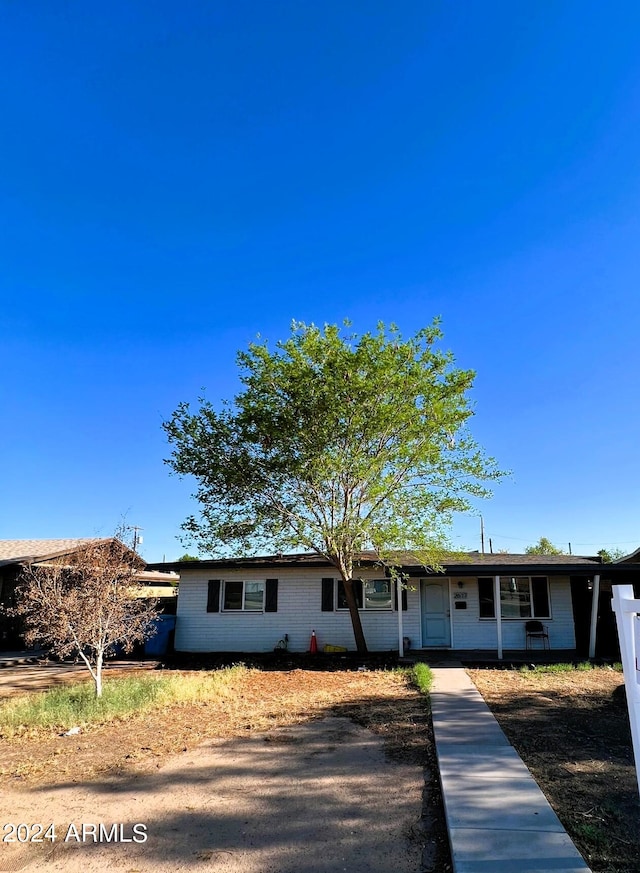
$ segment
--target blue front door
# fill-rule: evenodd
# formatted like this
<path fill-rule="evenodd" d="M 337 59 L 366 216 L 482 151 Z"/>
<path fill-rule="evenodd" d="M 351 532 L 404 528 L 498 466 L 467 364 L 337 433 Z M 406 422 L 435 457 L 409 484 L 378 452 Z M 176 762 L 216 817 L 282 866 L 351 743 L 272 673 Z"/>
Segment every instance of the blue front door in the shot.
<path fill-rule="evenodd" d="M 422 638 L 422 647 L 449 647 L 451 640 L 449 590 L 449 582 L 447 578 L 438 580 L 423 580 L 421 584 Z"/>

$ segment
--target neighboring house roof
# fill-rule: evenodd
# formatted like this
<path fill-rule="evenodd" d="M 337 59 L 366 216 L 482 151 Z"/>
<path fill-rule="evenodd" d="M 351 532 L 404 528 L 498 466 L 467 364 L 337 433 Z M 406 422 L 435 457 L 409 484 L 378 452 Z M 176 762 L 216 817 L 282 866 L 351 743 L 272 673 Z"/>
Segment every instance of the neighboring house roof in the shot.
<path fill-rule="evenodd" d="M 68 555 L 86 546 L 102 543 L 108 543 L 114 541 L 113 537 L 101 538 L 36 539 L 20 540 L 0 540 L 0 567 L 9 565 L 44 561 Z M 144 568 L 137 571 L 136 576 L 144 586 L 175 586 L 179 581 L 179 577 L 176 573 L 153 570 L 147 570 L 145 562 L 140 556 L 136 555 L 138 566 Z M 172 597 L 175 593 L 175 588 L 166 593 Z"/>
<path fill-rule="evenodd" d="M 173 583 L 177 584 L 179 580 L 178 574 L 169 572 L 163 572 L 156 569 L 149 569 L 147 565 L 146 570 L 142 570 L 137 574 L 140 579 L 151 584 L 155 582 L 165 582 L 169 581 Z"/>
<path fill-rule="evenodd" d="M 156 570 L 150 570 L 146 569 L 136 572 L 136 578 L 145 586 L 149 586 L 157 588 L 161 593 L 156 596 L 177 596 L 177 588 L 180 578 L 178 574 L 173 572 L 163 572 Z"/>
<path fill-rule="evenodd" d="M 446 573 L 458 575 L 499 575 L 507 572 L 511 575 L 538 573 L 542 575 L 562 574 L 573 575 L 587 575 L 606 571 L 612 564 L 604 565 L 600 556 L 505 554 L 485 554 L 475 551 L 442 560 L 442 567 Z M 333 567 L 328 560 L 314 553 L 300 553 L 298 554 L 212 559 L 192 561 L 150 564 L 148 568 L 169 569 L 185 573 L 189 570 L 197 570 L 304 567 Z M 425 576 L 437 572 L 424 566 L 415 556 L 407 553 L 398 555 L 398 563 L 407 574 Z M 380 566 L 380 562 L 374 552 L 360 552 L 354 557 L 359 567 L 371 567 Z"/>
<path fill-rule="evenodd" d="M 93 543 L 109 541 L 113 538 L 97 538 L 44 539 L 0 540 L 0 564 L 20 563 L 24 561 L 42 560 L 61 556 L 75 551 L 83 546 Z"/>
<path fill-rule="evenodd" d="M 640 547 L 629 554 L 617 559 L 612 562 L 617 564 L 622 563 L 636 562 L 640 562 Z"/>

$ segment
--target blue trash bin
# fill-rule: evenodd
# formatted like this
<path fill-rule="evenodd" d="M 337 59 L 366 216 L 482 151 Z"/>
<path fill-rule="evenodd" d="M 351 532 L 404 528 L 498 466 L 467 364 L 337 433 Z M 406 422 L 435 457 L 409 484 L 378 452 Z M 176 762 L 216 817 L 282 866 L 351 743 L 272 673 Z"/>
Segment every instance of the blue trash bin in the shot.
<path fill-rule="evenodd" d="M 154 624 L 156 628 L 156 633 L 145 642 L 144 650 L 145 656 L 158 657 L 166 654 L 169 648 L 170 637 L 175 628 L 176 620 L 176 615 L 161 615 L 154 619 Z"/>

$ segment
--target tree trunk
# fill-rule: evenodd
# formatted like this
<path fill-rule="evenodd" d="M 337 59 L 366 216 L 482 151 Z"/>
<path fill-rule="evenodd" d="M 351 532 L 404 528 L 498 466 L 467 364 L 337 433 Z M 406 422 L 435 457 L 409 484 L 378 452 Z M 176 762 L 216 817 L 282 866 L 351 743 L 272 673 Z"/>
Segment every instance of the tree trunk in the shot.
<path fill-rule="evenodd" d="M 102 684 L 102 675 L 103 657 L 101 651 L 97 655 L 95 673 L 95 685 L 96 697 L 101 697 L 103 689 Z"/>
<path fill-rule="evenodd" d="M 368 650 L 361 622 L 360 614 L 358 610 L 352 579 L 343 579 L 344 591 L 351 618 L 356 646 L 359 654 L 367 654 Z"/>

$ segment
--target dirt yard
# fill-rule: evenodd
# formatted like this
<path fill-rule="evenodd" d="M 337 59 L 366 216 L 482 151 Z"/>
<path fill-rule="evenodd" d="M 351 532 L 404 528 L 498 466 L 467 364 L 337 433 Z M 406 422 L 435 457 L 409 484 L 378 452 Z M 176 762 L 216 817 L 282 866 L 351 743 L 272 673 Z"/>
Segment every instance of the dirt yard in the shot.
<path fill-rule="evenodd" d="M 510 740 L 534 775 L 568 832 L 595 873 L 640 873 L 640 808 L 622 674 L 605 668 L 594 670 L 552 674 L 506 670 L 469 670 L 470 675 Z"/>
<path fill-rule="evenodd" d="M 39 734 L 0 741 L 3 824 L 19 815 L 58 823 L 58 834 L 65 833 L 70 822 L 124 822 L 127 828 L 150 817 L 149 837 L 146 844 L 67 846 L 0 845 L 0 870 L 36 869 L 98 871 L 111 868 L 129 871 L 200 869 L 247 873 L 300 869 L 303 846 L 315 853 L 314 870 L 340 870 L 348 858 L 351 870 L 378 871 L 386 864 L 403 871 L 451 869 L 426 701 L 399 674 L 387 672 L 292 672 L 253 672 L 237 697 L 214 703 L 176 707 L 89 729 L 75 737 Z M 404 857 L 386 860 L 382 845 L 405 846 Z M 357 772 L 349 771 L 349 762 L 359 762 Z"/>

